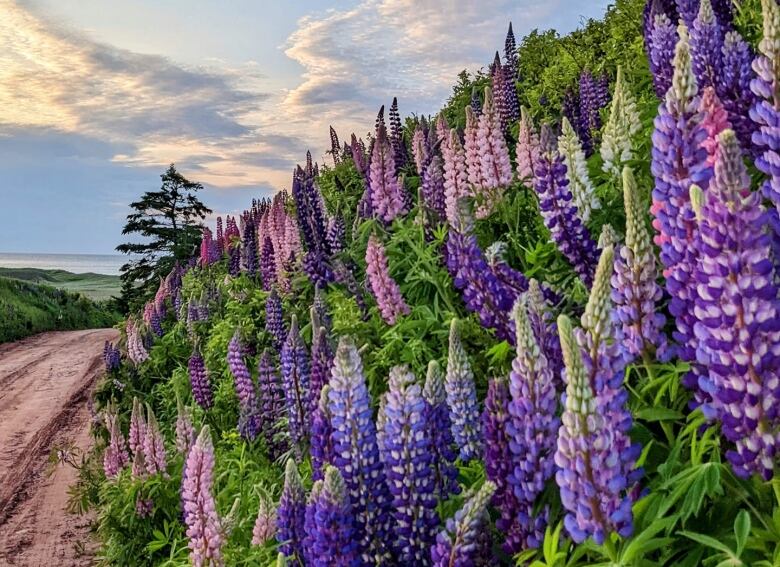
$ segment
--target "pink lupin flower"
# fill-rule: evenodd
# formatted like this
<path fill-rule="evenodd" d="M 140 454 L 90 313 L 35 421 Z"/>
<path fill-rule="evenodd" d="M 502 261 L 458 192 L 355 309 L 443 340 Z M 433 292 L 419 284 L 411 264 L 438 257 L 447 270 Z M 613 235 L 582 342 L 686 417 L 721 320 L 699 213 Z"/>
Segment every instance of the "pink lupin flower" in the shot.
<path fill-rule="evenodd" d="M 125 440 L 118 425 L 118 418 L 115 412 L 110 408 L 105 415 L 105 421 L 106 427 L 109 433 L 109 443 L 104 452 L 103 463 L 104 473 L 107 478 L 115 478 L 119 473 L 129 462 L 129 457 Z"/>
<path fill-rule="evenodd" d="M 372 205 L 377 216 L 385 222 L 390 223 L 404 210 L 403 189 L 395 173 L 395 166 L 392 147 L 387 138 L 385 126 L 380 123 L 377 133 L 377 137 L 374 144 L 369 173 Z"/>
<path fill-rule="evenodd" d="M 184 521 L 187 527 L 186 534 L 189 539 L 190 559 L 194 567 L 219 567 L 225 564 L 220 550 L 224 541 L 220 519 L 217 513 L 213 491 L 214 477 L 214 450 L 208 426 L 204 426 L 199 435 L 186 460 L 183 476 L 182 497 Z"/>
<path fill-rule="evenodd" d="M 134 397 L 129 428 L 129 436 L 128 440 L 130 449 L 134 455 L 138 452 L 143 450 L 143 443 L 146 433 L 146 422 L 140 402 L 137 398 Z"/>
<path fill-rule="evenodd" d="M 539 138 L 532 118 L 524 107 L 522 107 L 518 133 L 518 139 L 516 147 L 517 175 L 521 181 L 533 184 L 535 167 L 539 159 L 540 153 Z"/>
<path fill-rule="evenodd" d="M 707 137 L 701 142 L 701 146 L 707 151 L 707 157 L 706 162 L 708 166 L 714 166 L 716 159 L 716 152 L 719 144 L 718 137 L 722 131 L 732 128 L 728 118 L 728 113 L 722 104 L 713 87 L 706 87 L 703 91 L 699 107 L 702 117 L 701 125 L 707 133 Z"/>
<path fill-rule="evenodd" d="M 192 421 L 192 417 L 188 408 L 183 405 L 177 394 L 177 418 L 175 430 L 176 432 L 176 451 L 183 455 L 187 455 L 195 440 L 195 431 Z"/>
<path fill-rule="evenodd" d="M 253 529 L 252 545 L 259 546 L 264 544 L 275 537 L 276 533 L 277 516 L 276 507 L 265 495 L 261 495 L 259 505 L 258 514 Z"/>
<path fill-rule="evenodd" d="M 441 148 L 444 161 L 445 212 L 448 221 L 451 226 L 457 226 L 459 213 L 459 203 L 461 199 L 470 196 L 466 163 L 465 151 L 461 143 L 456 130 L 450 130 L 448 143 L 442 144 Z"/>
<path fill-rule="evenodd" d="M 366 271 L 371 289 L 377 302 L 383 320 L 390 325 L 394 324 L 399 316 L 408 314 L 410 310 L 401 295 L 400 289 L 389 273 L 387 258 L 383 245 L 373 233 L 369 239 L 366 254 Z"/>
<path fill-rule="evenodd" d="M 479 204 L 476 213 L 477 218 L 486 218 L 500 200 L 504 188 L 512 183 L 512 168 L 499 114 L 495 106 L 491 89 L 486 87 L 483 108 L 478 122 L 477 137 L 479 152 L 479 160 L 482 182 L 481 191 L 476 191 L 476 196 Z"/>
<path fill-rule="evenodd" d="M 147 403 L 146 408 L 147 412 L 146 429 L 143 441 L 143 450 L 146 468 L 149 475 L 153 475 L 159 473 L 165 474 L 167 467 L 166 454 L 164 444 L 164 440 L 155 416 L 150 406 Z"/>
<path fill-rule="evenodd" d="M 471 106 L 467 106 L 465 110 L 466 116 L 466 120 L 464 136 L 465 159 L 468 175 L 468 181 L 472 187 L 472 191 L 476 192 L 477 188 L 482 187 L 482 174 L 480 166 L 480 154 L 478 136 L 478 121 Z"/>

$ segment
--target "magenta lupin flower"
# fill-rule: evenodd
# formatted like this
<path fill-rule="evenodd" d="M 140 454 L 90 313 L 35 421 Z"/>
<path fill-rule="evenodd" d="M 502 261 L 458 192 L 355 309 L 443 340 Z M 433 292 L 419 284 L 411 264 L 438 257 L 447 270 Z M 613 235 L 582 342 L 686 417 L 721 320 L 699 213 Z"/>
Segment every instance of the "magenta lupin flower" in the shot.
<path fill-rule="evenodd" d="M 701 125 L 707 133 L 707 137 L 701 142 L 701 146 L 707 151 L 707 166 L 713 166 L 715 162 L 715 156 L 718 146 L 718 136 L 725 130 L 731 128 L 728 114 L 717 95 L 713 87 L 706 87 L 703 91 L 699 109 L 702 115 Z"/>
<path fill-rule="evenodd" d="M 383 319 L 388 325 L 394 325 L 397 318 L 410 312 L 408 305 L 404 301 L 397 283 L 390 276 L 386 254 L 383 246 L 377 237 L 372 234 L 369 239 L 366 254 L 366 272 L 370 286 Z"/>
<path fill-rule="evenodd" d="M 214 477 L 214 450 L 208 426 L 204 426 L 199 435 L 186 460 L 183 476 L 182 497 L 184 521 L 187 527 L 186 534 L 189 540 L 190 560 L 195 567 L 219 567 L 225 564 L 221 550 L 223 543 L 223 538 L 220 519 L 217 513 L 213 491 Z"/>

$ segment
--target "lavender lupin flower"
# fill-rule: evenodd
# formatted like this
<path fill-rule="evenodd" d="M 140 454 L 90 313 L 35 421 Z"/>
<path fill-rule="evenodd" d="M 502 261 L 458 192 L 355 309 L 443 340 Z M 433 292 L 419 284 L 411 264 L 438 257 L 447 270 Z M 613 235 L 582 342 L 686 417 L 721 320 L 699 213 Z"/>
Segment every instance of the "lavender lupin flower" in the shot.
<path fill-rule="evenodd" d="M 720 420 L 725 437 L 737 447 L 726 454 L 736 474 L 744 478 L 757 473 L 767 481 L 773 476 L 780 437 L 780 379 L 778 375 L 780 360 L 776 346 L 780 341 L 778 290 L 772 266 L 769 222 L 759 194 L 750 191 L 750 181 L 734 131 L 728 130 L 720 135 L 714 178 L 707 193 L 698 197 L 703 203 L 697 212 L 699 232 L 696 244 L 701 252 L 694 275 L 696 286 L 694 312 L 696 319 L 697 359 L 708 370 L 699 377 L 699 386 L 713 396 L 712 402 L 703 408 L 706 416 Z"/>
<path fill-rule="evenodd" d="M 535 172 L 535 187 L 540 199 L 540 210 L 545 223 L 560 250 L 569 261 L 585 284 L 590 288 L 597 259 L 596 244 L 591 238 L 588 230 L 584 225 L 576 207 L 572 201 L 572 196 L 566 176 L 566 167 L 554 144 L 554 138 L 550 127 L 545 124 L 542 128 L 541 141 L 542 150 Z"/>
<path fill-rule="evenodd" d="M 436 542 L 431 549 L 431 558 L 435 567 L 476 567 L 480 565 L 489 565 L 491 554 L 488 546 L 487 550 L 481 537 L 487 533 L 487 527 L 490 521 L 487 508 L 496 487 L 492 482 L 486 481 L 478 491 L 469 494 L 465 503 L 462 508 L 458 510 L 453 518 L 448 519 L 445 526 L 436 536 Z"/>
<path fill-rule="evenodd" d="M 355 536 L 356 536 L 350 501 L 347 488 L 341 475 L 336 467 L 328 466 L 323 480 L 315 482 L 305 513 L 305 547 L 306 565 L 313 567 L 358 567 L 362 565 Z"/>
<path fill-rule="evenodd" d="M 523 547 L 537 547 L 542 541 L 546 519 L 546 513 L 534 518 L 533 510 L 536 500 L 554 471 L 555 438 L 560 422 L 556 416 L 557 404 L 556 378 L 546 352 L 540 345 L 539 338 L 534 330 L 534 323 L 541 323 L 539 315 L 544 308 L 540 303 L 542 298 L 531 293 L 521 295 L 516 303 L 512 313 L 516 328 L 517 346 L 509 378 L 509 393 L 511 400 L 508 405 L 509 419 L 506 425 L 512 466 L 508 479 L 518 503 L 519 512 L 513 529 L 507 528 L 509 549 L 514 552 Z"/>
<path fill-rule="evenodd" d="M 592 210 L 599 209 L 601 205 L 589 176 L 585 155 L 577 133 L 565 117 L 562 120 L 562 130 L 558 140 L 558 147 L 566 168 L 567 178 L 569 182 L 568 187 L 582 222 L 587 223 L 590 218 Z"/>
<path fill-rule="evenodd" d="M 389 518 L 390 495 L 378 449 L 376 431 L 359 352 L 350 338 L 342 338 L 337 349 L 330 382 L 329 407 L 333 432 L 332 436 L 334 453 L 333 465 L 340 470 L 348 490 L 355 524 L 356 534 L 363 560 L 370 564 L 381 563 L 387 559 L 390 527 Z"/>
<path fill-rule="evenodd" d="M 191 354 L 188 364 L 188 368 L 191 387 L 194 400 L 204 409 L 210 409 L 213 404 L 213 394 L 208 374 L 204 360 L 197 346 Z"/>
<path fill-rule="evenodd" d="M 333 353 L 326 328 L 321 326 L 315 326 L 315 319 L 313 316 L 312 321 L 312 328 L 313 338 L 311 356 L 311 380 L 309 398 L 308 402 L 309 412 L 314 411 L 319 402 L 320 396 L 320 392 L 329 379 L 333 360 Z M 311 312 L 315 312 L 314 307 Z"/>
<path fill-rule="evenodd" d="M 189 540 L 190 556 L 193 565 L 197 567 L 219 567 L 224 565 L 221 549 L 223 542 L 222 529 L 213 493 L 214 475 L 214 450 L 208 426 L 204 426 L 199 435 L 186 460 L 183 476 L 182 495 L 184 521 L 187 527 L 186 534 Z"/>
<path fill-rule="evenodd" d="M 300 335 L 296 316 L 292 315 L 290 331 L 281 351 L 282 383 L 286 400 L 290 437 L 297 451 L 301 452 L 308 435 L 310 418 L 309 407 L 310 372 L 310 361 L 306 347 Z"/>
<path fill-rule="evenodd" d="M 383 459 L 393 504 L 392 515 L 395 521 L 395 546 L 398 563 L 405 565 L 428 565 L 430 547 L 434 539 L 434 531 L 438 523 L 436 511 L 435 478 L 429 424 L 425 422 L 424 401 L 420 385 L 415 383 L 415 378 L 406 367 L 395 367 L 390 371 L 389 388 L 385 398 L 384 411 L 386 418 L 383 429 Z"/>
<path fill-rule="evenodd" d="M 277 510 L 277 529 L 276 538 L 279 543 L 279 549 L 292 565 L 304 565 L 305 516 L 306 496 L 296 464 L 293 459 L 289 459 L 286 465 L 284 486 Z"/>
<path fill-rule="evenodd" d="M 166 474 L 167 464 L 167 459 L 163 436 L 155 416 L 150 406 L 146 403 L 146 420 L 145 433 L 142 444 L 146 472 L 150 475 L 154 475 L 158 473 Z"/>
<path fill-rule="evenodd" d="M 401 294 L 399 286 L 391 276 L 389 272 L 387 259 L 383 245 L 373 233 L 369 239 L 366 251 L 366 273 L 370 287 L 372 291 L 383 319 L 388 325 L 394 325 L 398 317 L 407 315 L 410 311 Z"/>
<path fill-rule="evenodd" d="M 612 277 L 612 299 L 615 305 L 615 313 L 620 341 L 628 355 L 632 358 L 650 354 L 656 351 L 663 352 L 667 342 L 662 331 L 665 321 L 663 314 L 657 311 L 656 307 L 662 296 L 662 291 L 657 282 L 656 258 L 645 221 L 647 210 L 640 201 L 638 186 L 630 168 L 626 166 L 623 171 L 623 188 L 626 213 L 626 237 L 624 246 L 619 247 L 619 253 L 615 260 L 614 273 Z"/>
<path fill-rule="evenodd" d="M 269 498 L 265 495 L 261 495 L 258 507 L 258 513 L 253 527 L 251 544 L 255 546 L 260 546 L 275 538 L 277 521 L 277 513 L 275 507 Z"/>
<path fill-rule="evenodd" d="M 227 361 L 229 369 L 234 379 L 236 392 L 239 402 L 240 414 L 238 428 L 242 437 L 249 440 L 255 439 L 260 430 L 260 426 L 257 408 L 257 395 L 254 382 L 244 360 L 244 350 L 241 343 L 240 333 L 237 329 L 228 345 Z"/>
<path fill-rule="evenodd" d="M 421 189 L 425 207 L 431 212 L 435 214 L 438 219 L 443 219 L 445 216 L 445 199 L 444 186 L 445 182 L 442 167 L 442 160 L 438 155 L 434 155 L 428 162 L 423 171 Z"/>
<path fill-rule="evenodd" d="M 452 425 L 453 437 L 458 448 L 460 458 L 465 462 L 478 457 L 481 453 L 482 442 L 480 438 L 479 413 L 473 372 L 466 352 L 462 344 L 457 320 L 453 319 L 450 326 L 448 360 L 445 381 L 445 387 Z"/>
<path fill-rule="evenodd" d="M 753 55 L 751 48 L 736 31 L 730 31 L 725 34 L 723 45 L 723 72 L 721 78 L 716 84 L 718 94 L 729 114 L 729 119 L 737 135 L 741 145 L 752 153 L 754 152 L 752 135 L 756 127 L 750 116 L 750 110 L 756 102 L 756 95 L 751 89 L 751 81 L 757 76 L 752 67 Z"/>
<path fill-rule="evenodd" d="M 431 451 L 433 455 L 433 465 L 435 473 L 435 494 L 438 500 L 446 500 L 450 494 L 456 494 L 461 491 L 457 481 L 458 471 L 455 465 L 457 454 L 452 436 L 450 415 L 446 400 L 446 392 L 444 384 L 444 376 L 439 365 L 436 361 L 431 361 L 428 366 L 423 393 L 425 404 L 425 420 L 431 435 Z"/>
<path fill-rule="evenodd" d="M 614 252 L 610 246 L 602 252 L 592 291 L 582 318 L 583 329 L 575 333 L 567 316 L 560 315 L 558 324 L 563 352 L 567 386 L 555 460 L 557 466 L 556 481 L 560 488 L 562 503 L 567 512 L 564 525 L 574 541 L 578 543 L 591 536 L 597 544 L 602 544 L 613 531 L 626 538 L 633 532 L 632 505 L 636 494 L 635 486 L 642 472 L 634 467 L 642 446 L 632 443 L 628 434 L 633 419 L 626 408 L 627 392 L 622 388 L 624 363 L 614 338 L 609 299 Z"/>

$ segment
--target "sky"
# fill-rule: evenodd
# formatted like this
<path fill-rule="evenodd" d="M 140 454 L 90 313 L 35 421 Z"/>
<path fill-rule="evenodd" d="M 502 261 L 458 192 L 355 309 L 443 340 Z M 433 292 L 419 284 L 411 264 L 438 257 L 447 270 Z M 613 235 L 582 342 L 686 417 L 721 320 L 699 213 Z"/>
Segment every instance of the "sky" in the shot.
<path fill-rule="evenodd" d="M 110 253 L 122 240 L 121 229 L 131 201 L 160 186 L 159 176 L 171 162 L 187 177 L 204 185 L 200 198 L 217 214 L 236 214 L 254 198 L 268 196 L 289 186 L 293 166 L 303 161 L 307 148 L 321 164 L 330 145 L 328 127 L 331 123 L 344 140 L 352 131 L 363 137 L 372 126 L 378 108 L 397 95 L 401 114 L 434 114 L 446 101 L 461 69 L 476 71 L 491 61 L 496 48 L 501 50 L 510 20 L 518 39 L 534 28 L 571 31 L 589 17 L 601 17 L 608 0 L 314 0 L 305 1 L 199 0 L 0 0 L 0 251 L 40 253 Z"/>

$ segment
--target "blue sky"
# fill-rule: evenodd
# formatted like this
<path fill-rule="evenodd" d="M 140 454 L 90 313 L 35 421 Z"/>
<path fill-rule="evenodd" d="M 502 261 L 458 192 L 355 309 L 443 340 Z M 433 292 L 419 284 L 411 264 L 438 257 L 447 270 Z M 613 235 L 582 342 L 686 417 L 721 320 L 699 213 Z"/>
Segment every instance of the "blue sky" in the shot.
<path fill-rule="evenodd" d="M 266 196 L 288 185 L 291 170 L 309 148 L 320 163 L 329 144 L 328 125 L 333 124 L 343 139 L 354 131 L 363 136 L 372 125 L 377 108 L 397 95 L 402 113 L 433 113 L 444 103 L 460 69 L 476 70 L 492 60 L 493 51 L 501 47 L 509 20 L 519 38 L 533 28 L 575 29 L 584 18 L 602 16 L 607 0 L 382 0 L 275 2 L 241 0 L 217 1 L 0 0 L 0 192 L 0 252 L 109 253 L 122 239 L 120 232 L 129 202 L 145 191 L 159 186 L 159 175 L 171 161 L 187 176 L 206 185 L 201 197 L 217 214 L 240 212 L 253 197 Z"/>

